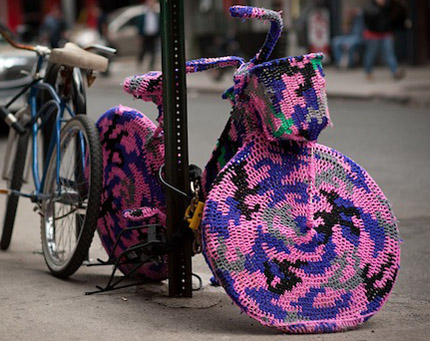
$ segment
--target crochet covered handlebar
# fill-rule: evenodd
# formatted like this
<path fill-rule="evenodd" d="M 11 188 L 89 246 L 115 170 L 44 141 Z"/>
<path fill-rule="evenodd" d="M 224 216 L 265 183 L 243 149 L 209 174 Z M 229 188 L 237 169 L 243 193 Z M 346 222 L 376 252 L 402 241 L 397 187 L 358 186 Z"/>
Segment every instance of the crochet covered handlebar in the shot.
<path fill-rule="evenodd" d="M 127 77 L 123 84 L 123 89 L 135 97 L 148 102 L 152 102 L 159 106 L 163 103 L 162 73 L 158 71 L 154 71 L 146 74 Z M 228 67 L 233 66 L 239 67 L 240 65 L 244 64 L 244 60 L 242 58 L 233 56 L 225 56 L 227 57 L 211 58 L 204 58 L 193 60 L 186 62 L 186 73 L 190 73 L 199 72 L 211 69 Z"/>
<path fill-rule="evenodd" d="M 199 72 L 211 69 L 222 68 L 233 66 L 238 67 L 244 63 L 243 58 L 234 56 L 225 56 L 227 57 L 211 58 L 202 58 L 186 62 L 186 73 L 190 73 Z"/>
<path fill-rule="evenodd" d="M 262 8 L 253 7 L 247 6 L 231 6 L 230 9 L 230 13 L 232 17 L 242 18 L 247 19 L 268 20 L 272 23 L 263 45 L 257 54 L 249 61 L 253 64 L 259 64 L 267 60 L 270 56 L 282 32 L 283 27 L 283 23 L 282 19 L 281 14 L 275 11 Z"/>

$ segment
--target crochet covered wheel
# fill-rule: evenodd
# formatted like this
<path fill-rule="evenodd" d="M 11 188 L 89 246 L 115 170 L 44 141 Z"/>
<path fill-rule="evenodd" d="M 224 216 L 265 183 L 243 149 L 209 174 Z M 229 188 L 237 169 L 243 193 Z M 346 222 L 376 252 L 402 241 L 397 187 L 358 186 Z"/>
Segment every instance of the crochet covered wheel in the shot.
<path fill-rule="evenodd" d="M 165 225 L 164 215 L 166 210 L 164 192 L 158 180 L 158 172 L 164 160 L 164 146 L 161 138 L 150 139 L 157 127 L 143 114 L 133 109 L 122 106 L 118 106 L 109 110 L 98 119 L 97 124 L 100 133 L 103 155 L 103 189 L 100 211 L 97 226 L 102 243 L 108 254 L 111 255 L 117 237 L 124 228 L 144 224 L 157 224 Z M 140 267 L 136 274 L 152 280 L 161 280 L 167 278 L 168 274 L 166 257 L 158 257 Z M 128 232 L 121 237 L 113 255 L 117 257 L 129 247 L 138 243 L 146 238 L 146 230 L 133 230 Z M 119 269 L 126 274 L 133 268 L 134 264 L 122 264 Z M 139 216 L 131 215 L 129 209 L 143 207 Z"/>
<path fill-rule="evenodd" d="M 264 325 L 294 333 L 321 332 L 333 332 L 356 326 L 369 318 L 382 307 L 392 289 L 400 263 L 399 237 L 396 220 L 385 196 L 365 170 L 340 152 L 318 144 L 289 141 L 270 142 L 260 134 L 251 137 L 223 169 L 216 179 L 207 199 L 202 223 L 203 251 L 211 270 L 231 298 L 244 312 Z"/>

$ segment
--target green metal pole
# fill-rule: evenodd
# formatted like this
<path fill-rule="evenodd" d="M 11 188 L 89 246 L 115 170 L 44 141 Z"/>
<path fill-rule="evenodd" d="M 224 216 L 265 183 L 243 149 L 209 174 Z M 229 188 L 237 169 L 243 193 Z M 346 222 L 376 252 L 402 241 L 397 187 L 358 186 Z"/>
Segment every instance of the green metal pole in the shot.
<path fill-rule="evenodd" d="M 164 107 L 165 169 L 165 175 L 167 182 L 186 193 L 190 192 L 188 165 L 187 109 L 186 94 L 184 22 L 184 7 L 183 0 L 160 0 L 161 6 L 162 40 L 163 101 Z M 184 244 L 169 254 L 169 296 L 192 297 L 191 268 L 192 244 L 188 239 Z M 167 215 L 167 236 L 169 240 L 181 224 L 188 202 L 182 197 L 170 190 L 166 189 Z"/>

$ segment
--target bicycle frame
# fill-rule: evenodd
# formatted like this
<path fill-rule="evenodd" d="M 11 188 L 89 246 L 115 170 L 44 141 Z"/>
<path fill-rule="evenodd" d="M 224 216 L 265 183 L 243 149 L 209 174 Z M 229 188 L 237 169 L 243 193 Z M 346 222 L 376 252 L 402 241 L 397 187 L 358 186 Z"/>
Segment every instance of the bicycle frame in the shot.
<path fill-rule="evenodd" d="M 44 82 L 39 75 L 44 59 L 43 55 L 38 55 L 34 76 L 33 80 L 18 92 L 4 107 L 7 108 L 23 95 L 29 91 L 29 97 L 27 103 L 30 110 L 30 121 L 25 128 L 31 132 L 32 150 L 32 160 L 31 164 L 34 187 L 34 192 L 30 194 L 21 192 L 15 193 L 21 196 L 27 197 L 36 202 L 47 198 L 47 196 L 43 194 L 43 190 L 48 164 L 55 147 L 60 145 L 60 137 L 61 123 L 64 122 L 64 117 L 67 112 L 72 117 L 76 116 L 74 112 L 50 84 Z M 55 126 L 51 136 L 45 162 L 42 171 L 42 178 L 39 169 L 39 153 L 38 136 L 39 132 L 43 127 L 47 119 L 56 111 Z M 37 101 L 40 89 L 48 92 L 52 99 L 38 108 Z M 56 151 L 56 159 L 57 169 L 59 169 L 61 153 L 59 146 Z M 85 146 L 80 135 L 83 161 L 84 168 L 85 166 Z M 57 185 L 59 185 L 59 171 L 57 171 Z M 8 162 L 4 162 L 6 168 Z M 15 134 L 12 130 L 10 134 Z"/>

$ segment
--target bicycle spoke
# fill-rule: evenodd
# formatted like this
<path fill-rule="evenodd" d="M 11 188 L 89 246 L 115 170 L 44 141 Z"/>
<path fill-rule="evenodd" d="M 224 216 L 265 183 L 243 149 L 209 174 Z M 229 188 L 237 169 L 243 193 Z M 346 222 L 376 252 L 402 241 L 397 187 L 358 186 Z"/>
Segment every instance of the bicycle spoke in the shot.
<path fill-rule="evenodd" d="M 73 119 L 63 127 L 60 139 L 60 166 L 58 170 L 55 150 L 49 164 L 44 191 L 50 198 L 42 204 L 43 217 L 42 224 L 42 242 L 46 262 L 52 273 L 59 277 L 66 277 L 75 272 L 85 258 L 95 230 L 97 211 L 100 204 L 100 196 L 102 183 L 101 166 L 101 150 L 95 125 L 86 117 L 80 116 Z M 90 181 L 93 177 L 90 173 L 93 167 L 90 162 L 97 159 L 97 185 L 94 190 Z M 90 223 L 86 220 L 90 211 L 92 218 Z M 84 166 L 87 161 L 89 166 Z M 91 153 L 91 143 L 93 150 Z"/>

